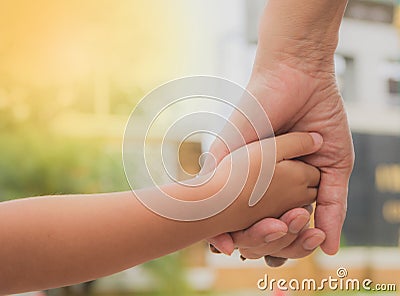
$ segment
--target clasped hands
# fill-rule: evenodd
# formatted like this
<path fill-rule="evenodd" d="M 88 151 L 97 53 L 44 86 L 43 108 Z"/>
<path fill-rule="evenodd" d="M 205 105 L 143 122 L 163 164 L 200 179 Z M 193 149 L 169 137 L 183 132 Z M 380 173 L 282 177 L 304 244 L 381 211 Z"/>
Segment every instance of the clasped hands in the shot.
<path fill-rule="evenodd" d="M 341 97 L 336 87 L 334 76 L 317 78 L 311 76 L 303 72 L 282 64 L 272 73 L 255 67 L 248 89 L 259 101 L 269 116 L 273 127 L 277 135 L 298 131 L 307 132 L 318 132 L 323 138 L 323 143 L 319 150 L 300 159 L 318 169 L 321 173 L 318 194 L 316 191 L 315 228 L 311 228 L 309 223 L 312 212 L 312 206 L 288 208 L 278 219 L 269 217 L 264 218 L 248 228 L 234 232 L 222 234 L 208 239 L 212 251 L 230 255 L 234 249 L 239 249 L 242 259 L 256 259 L 264 257 L 267 264 L 272 267 L 277 267 L 285 263 L 288 258 L 301 258 L 311 254 L 319 245 L 326 254 L 336 254 L 339 245 L 341 229 L 345 218 L 348 181 L 352 170 L 354 157 L 351 137 Z M 240 120 L 238 114 L 233 113 L 230 119 L 242 131 L 246 131 L 247 143 L 254 141 L 255 137 L 248 133 L 249 129 L 246 122 Z M 217 139 L 210 150 L 216 160 L 220 161 L 229 153 Z"/>
<path fill-rule="evenodd" d="M 342 226 L 344 222 L 346 212 L 348 184 L 354 161 L 354 153 L 351 135 L 342 99 L 336 84 L 333 59 L 336 39 L 332 38 L 332 45 L 326 47 L 326 51 L 316 52 L 311 44 L 287 38 L 282 39 L 278 36 L 260 39 L 253 71 L 247 89 L 257 99 L 269 117 L 276 136 L 292 132 L 316 132 L 322 136 L 324 142 L 318 151 L 301 158 L 302 161 L 320 170 L 320 179 L 314 216 L 315 220 L 315 228 L 309 228 L 309 220 L 313 210 L 309 207 L 288 208 L 278 219 L 269 217 L 264 218 L 246 229 L 220 235 L 208 239 L 212 250 L 230 255 L 236 247 L 240 252 L 243 258 L 254 259 L 265 257 L 266 263 L 271 266 L 280 266 L 289 258 L 300 258 L 308 255 L 320 245 L 325 254 L 333 255 L 338 251 Z M 247 122 L 242 120 L 240 114 L 234 111 L 229 119 L 244 136 L 247 144 L 258 140 L 257 135 L 251 133 Z M 211 147 L 210 151 L 218 163 L 229 153 L 221 142 L 217 139 Z M 260 36 L 275 36 L 270 32 L 263 32 L 263 28 L 271 28 L 270 24 L 261 23 Z M 302 53 L 286 52 L 285 48 L 294 48 Z M 276 48 L 270 44 L 279 44 Z"/>
<path fill-rule="evenodd" d="M 234 248 L 239 248 L 242 259 L 256 259 L 264 256 L 268 265 L 277 266 L 284 263 L 287 258 L 299 258 L 311 253 L 314 249 L 322 243 L 325 238 L 325 233 L 318 229 L 309 229 L 309 221 L 312 210 L 311 206 L 303 208 L 295 208 L 288 211 L 278 219 L 270 218 L 279 216 L 282 212 L 295 207 L 306 206 L 315 200 L 320 179 L 320 173 L 318 169 L 299 160 L 299 157 L 314 153 L 321 148 L 323 141 L 322 137 L 316 133 L 300 133 L 290 133 L 276 137 L 276 161 L 274 173 L 269 187 L 257 206 L 264 209 L 263 213 L 270 216 L 259 221 L 249 228 L 232 232 L 209 239 L 211 250 L 215 252 L 220 252 L 214 245 L 221 247 L 221 251 L 227 254 L 231 254 Z M 234 158 L 225 157 L 218 166 L 218 172 L 228 171 L 231 165 L 243 166 L 244 155 L 247 151 L 250 157 L 249 169 L 250 173 L 247 177 L 246 184 L 241 193 L 241 199 L 245 201 L 258 182 L 265 184 L 266 180 L 260 180 L 257 173 L 262 161 L 260 155 L 269 156 L 271 144 L 274 139 L 269 138 L 246 145 L 246 148 L 240 148 L 232 153 L 236 155 L 236 163 Z M 236 217 L 240 217 L 244 215 L 242 210 Z M 256 217 L 248 217 L 251 221 L 255 221 Z M 258 146 L 265 148 L 258 150 Z M 303 250 L 298 251 L 301 245 Z"/>

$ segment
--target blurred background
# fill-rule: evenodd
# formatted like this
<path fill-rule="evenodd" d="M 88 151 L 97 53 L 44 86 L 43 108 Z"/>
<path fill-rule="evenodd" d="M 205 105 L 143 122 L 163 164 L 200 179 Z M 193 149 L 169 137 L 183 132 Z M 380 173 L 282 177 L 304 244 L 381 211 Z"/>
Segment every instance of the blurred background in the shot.
<path fill-rule="evenodd" d="M 257 23 L 266 0 L 167 0 L 121 0 L 51 1 L 1 0 L 0 9 L 0 201 L 47 194 L 88 193 L 129 190 L 122 167 L 121 148 L 125 124 L 136 103 L 150 90 L 162 83 L 182 76 L 204 74 L 224 77 L 245 86 L 249 77 L 257 44 Z M 336 69 L 339 83 L 346 105 L 353 134 L 357 158 L 350 186 L 348 215 L 344 229 L 341 252 L 330 258 L 318 251 L 305 259 L 289 262 L 281 269 L 267 269 L 262 260 L 241 262 L 236 253 L 229 257 L 209 253 L 205 243 L 200 243 L 174 254 L 87 284 L 32 294 L 38 295 L 292 295 L 259 291 L 256 282 L 266 274 L 275 278 L 323 278 L 336 275 L 336 269 L 344 265 L 352 278 L 370 278 L 375 282 L 400 284 L 400 17 L 397 3 L 392 1 L 350 0 L 342 26 L 336 57 Z M 181 163 L 187 171 L 198 171 L 197 159 L 208 143 L 201 140 L 186 143 L 179 151 Z M 376 292 L 375 295 L 396 295 L 395 292 Z M 152 143 L 159 143 L 162 139 L 154 138 Z M 349 295 L 338 292 L 333 295 Z"/>

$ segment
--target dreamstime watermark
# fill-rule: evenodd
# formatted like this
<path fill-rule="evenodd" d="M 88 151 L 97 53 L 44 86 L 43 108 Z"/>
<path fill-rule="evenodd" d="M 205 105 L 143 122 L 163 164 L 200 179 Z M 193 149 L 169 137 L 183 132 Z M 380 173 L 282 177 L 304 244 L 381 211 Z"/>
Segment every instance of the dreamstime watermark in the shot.
<path fill-rule="evenodd" d="M 287 291 L 321 291 L 325 290 L 338 291 L 362 291 L 360 290 L 376 292 L 392 292 L 397 290 L 396 284 L 392 283 L 375 283 L 370 279 L 363 279 L 363 280 L 352 278 L 348 278 L 348 273 L 347 268 L 341 267 L 336 270 L 336 276 L 329 276 L 318 281 L 314 279 L 307 278 L 302 280 L 294 279 L 286 280 L 288 279 L 278 279 L 270 278 L 266 273 L 263 278 L 258 280 L 257 285 L 258 289 L 264 291 L 272 291 L 276 290 Z"/>
<path fill-rule="evenodd" d="M 269 139 L 260 146 L 262 159 L 257 181 L 248 200 L 249 206 L 254 206 L 264 195 L 271 181 L 275 167 L 275 140 L 273 130 L 267 115 L 258 101 L 247 90 L 232 82 L 221 78 L 208 76 L 194 76 L 174 80 L 160 86 L 149 93 L 139 102 L 131 114 L 125 129 L 123 148 L 123 163 L 126 176 L 131 188 L 139 189 L 136 179 L 140 179 L 139 187 L 154 186 L 158 189 L 158 194 L 148 194 L 146 190 L 136 190 L 135 195 L 143 205 L 154 212 L 166 218 L 183 221 L 193 221 L 212 217 L 231 205 L 241 193 L 247 181 L 250 164 L 250 156 L 247 148 L 247 156 L 234 161 L 235 155 L 230 153 L 245 145 L 247 136 L 252 133 L 252 140 Z M 205 159 L 209 173 L 204 168 L 202 176 L 197 178 L 184 170 L 180 163 L 179 150 L 183 143 L 200 137 L 213 136 L 223 143 L 231 160 L 230 170 L 226 182 L 220 191 L 201 200 L 191 201 L 180 200 L 170 192 L 166 192 L 161 185 L 167 182 L 174 182 L 183 186 L 197 187 L 209 182 L 214 176 L 215 168 L 221 160 L 212 155 L 203 154 L 199 162 Z M 246 126 L 236 126 L 228 117 L 234 111 L 237 121 Z M 182 176 L 191 181 L 179 181 Z M 170 143 L 180 143 L 176 147 Z"/>

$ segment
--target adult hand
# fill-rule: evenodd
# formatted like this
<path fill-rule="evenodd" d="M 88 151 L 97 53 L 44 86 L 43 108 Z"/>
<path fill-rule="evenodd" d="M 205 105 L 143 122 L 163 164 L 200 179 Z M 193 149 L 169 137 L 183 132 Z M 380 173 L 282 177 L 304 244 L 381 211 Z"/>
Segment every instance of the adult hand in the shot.
<path fill-rule="evenodd" d="M 268 115 L 276 134 L 292 131 L 314 131 L 320 133 L 324 139 L 323 147 L 315 154 L 302 158 L 306 162 L 321 169 L 321 179 L 315 211 L 315 225 L 327 235 L 321 247 L 326 254 L 334 254 L 338 251 L 341 230 L 345 217 L 347 202 L 347 188 L 354 161 L 354 154 L 351 136 L 342 100 L 336 84 L 333 56 L 337 45 L 339 27 L 347 1 L 311 0 L 305 3 L 294 0 L 283 1 L 269 0 L 260 25 L 259 40 L 256 58 L 248 89 L 258 100 Z M 257 140 L 256 134 L 250 132 L 252 128 L 239 112 L 234 112 L 230 119 L 243 134 L 247 143 Z M 232 236 L 224 234 L 210 240 L 219 249 L 234 248 Z M 222 159 L 228 152 L 222 143 L 216 140 L 210 150 L 218 161 Z M 293 254 L 300 254 L 304 251 L 297 245 Z M 252 246 L 258 250 L 258 246 Z"/>
<path fill-rule="evenodd" d="M 226 246 L 225 253 L 231 253 L 234 248 L 238 248 L 243 258 L 256 259 L 264 257 L 266 264 L 272 267 L 277 267 L 283 265 L 287 260 L 287 258 L 300 258 L 308 255 L 324 241 L 325 235 L 321 230 L 313 228 L 309 228 L 310 215 L 312 212 L 312 206 L 305 208 L 299 208 L 293 209 L 287 212 L 278 219 L 270 218 L 266 218 L 256 223 L 251 227 L 247 229 L 215 237 L 209 240 L 211 244 L 210 247 L 212 252 L 217 253 L 221 252 L 213 246 L 216 245 L 222 247 Z"/>
<path fill-rule="evenodd" d="M 236 246 L 239 250 L 242 258 L 255 259 L 264 257 L 267 264 L 272 267 L 276 267 L 285 263 L 288 258 L 300 258 L 308 255 L 324 241 L 325 235 L 321 230 L 314 228 L 309 228 L 310 213 L 305 209 L 295 209 L 285 213 L 280 220 L 289 225 L 287 233 L 279 239 L 268 241 L 269 236 L 260 236 L 260 233 L 275 224 L 274 220 L 269 218 L 263 220 L 255 224 L 248 229 L 231 233 L 233 239 Z"/>

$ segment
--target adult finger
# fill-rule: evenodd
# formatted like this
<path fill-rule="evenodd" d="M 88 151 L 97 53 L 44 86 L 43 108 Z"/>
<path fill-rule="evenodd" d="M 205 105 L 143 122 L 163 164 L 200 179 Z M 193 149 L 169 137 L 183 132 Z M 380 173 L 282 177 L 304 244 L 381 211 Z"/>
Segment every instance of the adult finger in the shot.
<path fill-rule="evenodd" d="M 239 248 L 249 248 L 258 247 L 267 243 L 278 239 L 287 234 L 288 230 L 287 225 L 283 222 L 277 219 L 271 218 L 264 218 L 247 229 L 241 230 L 231 233 L 235 246 Z"/>
<path fill-rule="evenodd" d="M 313 252 L 318 246 L 322 244 L 325 239 L 325 234 L 321 230 L 313 228 L 308 228 L 301 231 L 299 235 L 296 235 L 294 240 L 284 248 L 281 249 L 274 253 L 269 248 L 269 246 L 262 247 L 249 249 L 239 249 L 243 257 L 251 259 L 256 259 L 267 256 L 270 256 L 278 258 L 292 258 L 292 259 L 305 257 Z M 270 257 L 268 262 L 275 266 L 283 261 L 279 259 L 274 261 L 278 262 L 272 263 L 274 259 Z"/>
<path fill-rule="evenodd" d="M 321 230 L 316 228 L 309 228 L 304 230 L 303 230 L 291 244 L 285 248 L 275 253 L 271 254 L 271 256 L 276 257 L 280 257 L 289 258 L 293 259 L 302 258 L 310 254 L 319 246 L 323 243 L 326 237 L 325 233 Z"/>
<path fill-rule="evenodd" d="M 292 232 L 288 233 L 282 237 L 274 241 L 267 243 L 261 244 L 255 247 L 247 248 L 239 248 L 239 250 L 244 257 L 250 259 L 256 259 L 264 256 L 273 254 L 278 253 L 292 244 L 297 238 L 300 231 L 305 228 L 308 228 L 309 223 L 309 215 L 302 215 L 293 220 L 292 225 L 296 223 L 301 227 L 294 229 L 293 225 L 292 228 Z M 284 257 L 283 255 L 279 257 Z"/>
<path fill-rule="evenodd" d="M 306 226 L 310 218 L 310 214 L 305 208 L 296 208 L 288 211 L 278 219 L 268 218 L 263 219 L 247 229 L 238 231 L 231 233 L 233 239 L 236 247 L 241 248 L 248 248 L 259 247 L 259 246 L 283 239 L 284 236 L 288 234 L 296 234 Z M 275 251 L 287 246 L 282 244 L 278 244 Z"/>
<path fill-rule="evenodd" d="M 272 219 L 270 218 L 264 219 L 252 227 L 244 231 L 233 233 L 232 236 L 234 238 L 235 244 L 240 250 L 242 254 L 245 258 L 253 259 L 261 257 L 268 254 L 275 253 L 288 246 L 296 239 L 299 232 L 306 227 L 308 227 L 308 223 L 310 218 L 310 214 L 305 208 L 296 208 L 298 209 L 293 209 L 287 212 L 278 220 Z M 261 230 L 270 227 L 271 223 L 278 222 L 285 224 L 288 233 L 281 233 L 278 237 L 274 234 L 266 236 L 262 240 Z M 257 228 L 254 226 L 259 226 L 260 230 L 257 234 Z M 266 227 L 262 227 L 264 222 L 269 224 L 265 224 Z"/>
<path fill-rule="evenodd" d="M 348 181 L 341 179 L 342 174 L 337 174 L 332 170 L 322 170 L 321 179 L 315 211 L 315 226 L 325 232 L 327 237 L 325 241 L 321 246 L 322 250 L 329 255 L 333 255 L 337 253 L 340 243 L 341 230 L 345 219 L 347 206 L 347 189 Z"/>
<path fill-rule="evenodd" d="M 235 248 L 233 240 L 230 234 L 228 233 L 224 233 L 217 236 L 208 239 L 207 241 L 212 245 L 211 249 L 213 252 L 213 247 L 215 248 L 222 253 L 226 254 L 227 255 L 231 255 L 233 252 Z M 216 253 L 215 250 L 214 253 Z"/>

